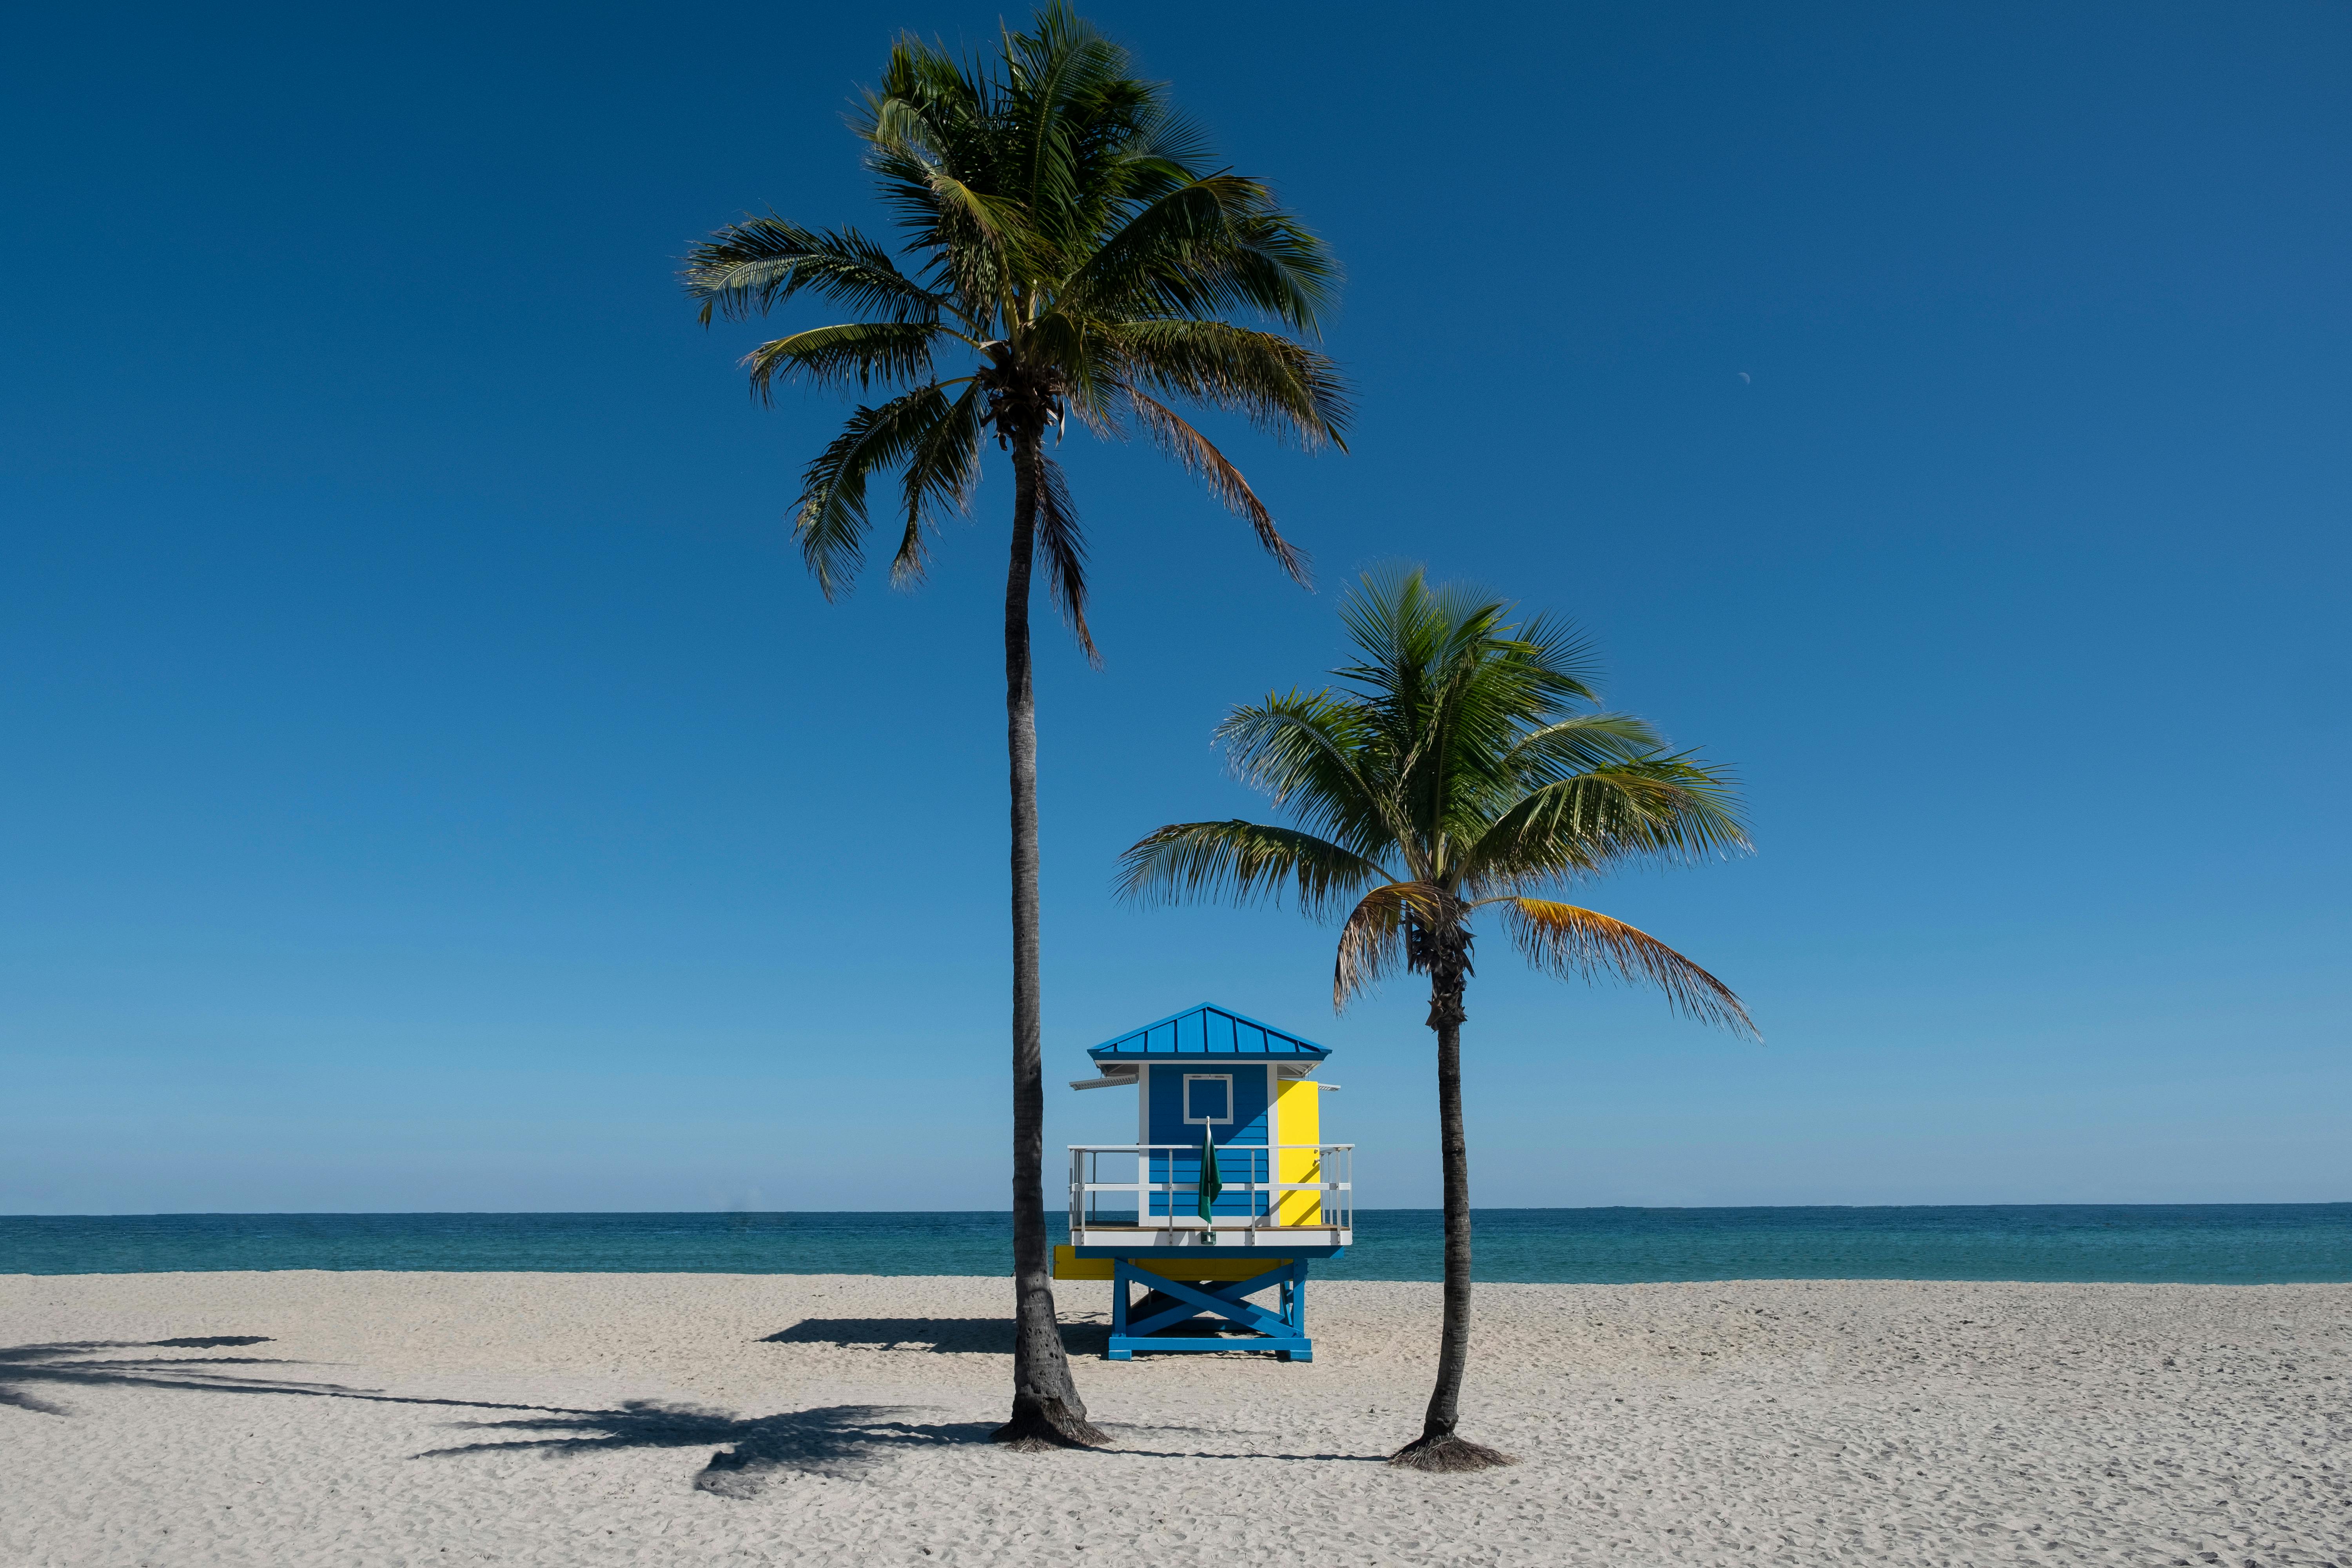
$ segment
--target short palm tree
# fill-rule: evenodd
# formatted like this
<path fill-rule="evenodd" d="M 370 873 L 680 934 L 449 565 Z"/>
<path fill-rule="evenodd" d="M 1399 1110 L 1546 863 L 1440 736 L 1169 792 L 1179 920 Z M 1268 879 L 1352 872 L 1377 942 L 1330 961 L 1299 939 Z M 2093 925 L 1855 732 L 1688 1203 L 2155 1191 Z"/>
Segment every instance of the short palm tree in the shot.
<path fill-rule="evenodd" d="M 1337 270 L 1326 249 L 1256 181 L 1214 168 L 1160 85 L 1135 79 L 1128 56 L 1055 0 L 1024 33 L 1006 33 L 992 58 L 960 61 L 940 47 L 902 38 L 853 122 L 908 260 L 855 229 L 812 230 L 773 215 L 736 222 L 692 250 L 682 275 L 703 314 L 742 319 L 808 294 L 854 315 L 759 344 L 744 362 L 762 399 L 782 381 L 883 396 L 861 405 L 803 473 L 793 525 L 807 565 L 829 598 L 847 589 L 866 554 L 869 486 L 877 475 L 897 475 L 894 583 L 912 586 L 925 573 L 928 531 L 944 511 L 970 510 L 988 437 L 1008 453 L 1013 482 L 1004 634 L 1012 805 L 1015 1384 L 1012 1418 L 996 1436 L 1024 1447 L 1102 1441 L 1073 1384 L 1056 1322 L 1044 1219 L 1035 735 L 1028 612 L 1033 565 L 1042 553 L 1051 594 L 1089 659 L 1083 533 L 1062 473 L 1047 447 L 1072 418 L 1101 437 L 1145 433 L 1253 527 L 1259 543 L 1302 582 L 1306 566 L 1238 469 L 1171 403 L 1232 412 L 1308 448 L 1340 443 L 1347 408 L 1336 367 L 1305 342 L 1336 297 Z"/>
<path fill-rule="evenodd" d="M 1475 1469 L 1510 1459 L 1456 1434 L 1469 1332 L 1472 1228 L 1461 1096 L 1460 1036 L 1476 911 L 1491 910 L 1529 963 L 1563 978 L 1605 972 L 1657 987 L 1681 1011 L 1752 1036 L 1754 1028 L 1739 998 L 1706 971 L 1656 940 L 1610 915 L 1535 895 L 1639 860 L 1692 859 L 1748 847 L 1727 775 L 1685 753 L 1670 753 L 1643 720 L 1598 710 L 1586 649 L 1566 626 L 1539 616 L 1512 626 L 1509 605 L 1462 589 L 1431 586 L 1418 568 L 1368 576 L 1341 609 L 1360 659 L 1333 672 L 1347 689 L 1290 693 L 1233 710 L 1217 731 L 1237 776 L 1265 792 L 1301 826 L 1277 827 L 1236 819 L 1165 826 L 1126 851 L 1118 888 L 1129 899 L 1292 900 L 1311 918 L 1345 914 L 1334 972 L 1334 1009 L 1398 966 L 1430 977 L 1429 1026 L 1435 1032 L 1444 1198 L 1444 1307 L 1439 1372 L 1422 1434 L 1391 1459 L 1421 1469 Z"/>

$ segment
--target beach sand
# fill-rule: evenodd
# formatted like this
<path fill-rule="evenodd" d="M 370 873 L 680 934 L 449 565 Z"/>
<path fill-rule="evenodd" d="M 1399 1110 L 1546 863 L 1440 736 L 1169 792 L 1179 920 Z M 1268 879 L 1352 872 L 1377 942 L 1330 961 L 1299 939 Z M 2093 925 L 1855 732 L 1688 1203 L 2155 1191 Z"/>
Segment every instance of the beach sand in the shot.
<path fill-rule="evenodd" d="M 1465 1434 L 1522 1456 L 1518 1467 L 1464 1478 L 1391 1470 L 1379 1457 L 1414 1435 L 1434 1360 L 1435 1285 L 1319 1282 L 1309 1295 L 1317 1363 L 1200 1354 L 1100 1361 L 1108 1286 L 1065 1282 L 1060 1290 L 1082 1392 L 1118 1450 L 1020 1457 L 983 1440 L 1005 1409 L 1008 1284 L 955 1278 L 278 1272 L 0 1278 L 0 1564 L 30 1565 L 719 1564 L 2071 1563 L 2352 1564 L 2352 1288 L 1829 1282 L 1481 1287 Z"/>

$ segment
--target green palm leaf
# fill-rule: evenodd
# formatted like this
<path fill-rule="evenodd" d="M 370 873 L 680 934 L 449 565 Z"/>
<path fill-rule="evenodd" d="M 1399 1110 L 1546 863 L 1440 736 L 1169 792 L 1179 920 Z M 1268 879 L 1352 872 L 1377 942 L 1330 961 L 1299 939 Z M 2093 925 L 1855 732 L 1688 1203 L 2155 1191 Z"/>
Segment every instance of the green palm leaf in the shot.
<path fill-rule="evenodd" d="M 889 253 L 854 230 L 812 231 L 772 215 L 745 220 L 719 231 L 689 252 L 681 278 L 690 296 L 702 301 L 700 319 L 708 326 L 715 311 L 735 321 L 766 312 L 802 291 L 900 323 L 934 323 L 949 301 L 901 274 Z"/>
<path fill-rule="evenodd" d="M 872 474 L 892 468 L 925 445 L 928 437 L 950 416 L 951 406 L 940 386 L 927 385 L 880 405 L 857 409 L 843 431 L 806 468 L 793 527 L 808 568 L 829 600 L 848 589 L 861 562 L 867 526 L 866 490 Z"/>
<path fill-rule="evenodd" d="M 1049 595 L 1090 663 L 1099 668 L 1101 660 L 1086 622 L 1085 544 L 1075 505 L 1068 493 L 1066 476 L 1059 463 L 1040 454 L 1035 542 L 1047 565 Z"/>
<path fill-rule="evenodd" d="M 1731 774 L 1689 752 L 1671 752 L 1646 721 L 1599 709 L 1591 649 L 1570 625 L 1539 616 L 1516 621 L 1507 602 L 1461 586 L 1431 584 L 1418 568 L 1392 567 L 1368 574 L 1340 606 L 1354 653 L 1333 689 L 1282 693 L 1232 710 L 1216 732 L 1234 777 L 1267 795 L 1298 826 L 1286 828 L 1238 821 L 1171 825 L 1128 849 L 1116 886 L 1121 897 L 1247 901 L 1281 893 L 1316 919 L 1337 915 L 1342 897 L 1359 896 L 1341 926 L 1334 999 L 1340 1005 L 1387 973 L 1458 960 L 1465 972 L 1475 909 L 1495 907 L 1532 962 L 1559 975 L 1612 973 L 1661 988 L 1676 1006 L 1707 1021 L 1753 1031 L 1736 996 L 1662 943 L 1599 914 L 1537 896 L 1639 860 L 1674 864 L 1747 851 L 1749 845 Z"/>
<path fill-rule="evenodd" d="M 853 322 L 816 328 L 758 345 L 746 358 L 753 391 L 763 403 L 772 402 L 772 387 L 777 379 L 799 380 L 818 387 L 866 390 L 872 383 L 913 380 L 928 377 L 932 368 L 932 346 L 938 330 L 927 323 Z"/>
<path fill-rule="evenodd" d="M 1173 902 L 1215 897 L 1242 905 L 1289 897 L 1302 911 L 1319 916 L 1359 889 L 1389 878 L 1380 865 L 1307 832 L 1231 820 L 1173 825 L 1160 829 L 1125 851 L 1116 889 L 1121 898 Z"/>
<path fill-rule="evenodd" d="M 1345 450 L 1344 434 L 1350 412 L 1344 385 L 1333 363 L 1315 350 L 1280 335 L 1218 321 L 1150 319 L 1107 324 L 1100 329 L 1103 353 L 1116 380 L 1245 416 L 1262 430 L 1311 449 L 1327 444 Z"/>
<path fill-rule="evenodd" d="M 867 542 L 866 495 L 874 473 L 900 470 L 906 503 L 891 580 L 912 586 L 927 574 L 927 531 L 940 511 L 967 505 L 978 481 L 982 435 L 1032 451 L 1069 416 L 1107 437 L 1137 427 L 1249 524 L 1259 544 L 1302 584 L 1307 564 L 1237 465 L 1179 410 L 1183 404 L 1241 414 L 1260 430 L 1304 447 L 1341 447 L 1351 410 L 1338 366 L 1305 341 L 1335 302 L 1339 273 L 1327 248 L 1256 180 L 1211 165 L 1201 136 L 1171 105 L 1164 88 L 1134 77 L 1127 55 L 1055 0 L 1024 31 L 1005 33 L 993 58 L 965 58 L 912 37 L 901 37 L 851 121 L 901 246 L 898 255 L 854 227 L 813 228 L 774 214 L 741 218 L 693 248 L 680 275 L 704 321 L 766 314 L 805 296 L 856 310 L 861 319 L 812 324 L 755 346 L 743 361 L 752 390 L 765 402 L 781 383 L 884 396 L 858 411 L 806 472 L 793 525 L 812 572 L 829 596 L 853 584 Z M 1087 619 L 1087 542 L 1066 482 L 1041 476 L 1031 531 L 1055 602 L 1089 659 L 1097 657 Z M 964 353 L 972 391 L 942 402 L 936 389 L 965 384 Z"/>
<path fill-rule="evenodd" d="M 904 459 L 904 525 L 901 542 L 891 564 L 893 584 L 911 586 L 921 582 L 929 568 L 924 536 L 941 510 L 969 511 L 971 494 L 979 480 L 980 446 L 983 428 L 982 389 L 976 378 L 966 378 L 963 391 L 946 410 L 914 439 Z"/>

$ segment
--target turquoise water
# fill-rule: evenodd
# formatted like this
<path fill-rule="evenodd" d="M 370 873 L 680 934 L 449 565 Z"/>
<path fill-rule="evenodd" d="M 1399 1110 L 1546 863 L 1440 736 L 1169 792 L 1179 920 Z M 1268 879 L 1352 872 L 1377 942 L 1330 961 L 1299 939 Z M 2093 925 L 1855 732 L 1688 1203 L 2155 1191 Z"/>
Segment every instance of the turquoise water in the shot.
<path fill-rule="evenodd" d="M 1627 1282 L 1742 1279 L 1866 1279 L 2238 1283 L 2352 1281 L 2352 1204 L 2272 1205 L 2025 1205 L 1927 1207 L 1621 1208 L 1486 1210 L 1476 1214 L 1476 1278 L 1496 1282 Z M 1009 1213 L 494 1214 L 72 1216 L 0 1216 L 0 1273 L 47 1274 L 292 1268 L 760 1273 L 992 1274 L 1009 1270 Z M 1441 1215 L 1431 1209 L 1358 1211 L 1357 1244 L 1346 1257 L 1316 1266 L 1318 1278 L 1427 1280 L 1440 1277 Z"/>

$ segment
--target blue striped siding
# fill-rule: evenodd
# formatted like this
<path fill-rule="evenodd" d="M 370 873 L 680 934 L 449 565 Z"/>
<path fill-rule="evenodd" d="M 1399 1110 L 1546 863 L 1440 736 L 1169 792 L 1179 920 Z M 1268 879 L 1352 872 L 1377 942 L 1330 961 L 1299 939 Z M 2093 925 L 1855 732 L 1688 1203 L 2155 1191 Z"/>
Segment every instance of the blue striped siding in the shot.
<path fill-rule="evenodd" d="M 1220 1152 L 1220 1175 L 1229 1182 L 1250 1181 L 1254 1157 L 1259 1180 L 1274 1179 L 1266 1147 L 1272 1116 L 1267 1102 L 1266 1069 L 1255 1061 L 1232 1064 L 1234 1122 L 1213 1129 Z M 1169 1063 L 1146 1066 L 1149 1143 L 1198 1146 L 1204 1129 L 1183 1121 L 1183 1081 L 1187 1070 L 1201 1070 L 1191 1063 Z M 1197 1182 L 1200 1163 L 1197 1152 L 1151 1155 L 1153 1181 Z M 1245 1216 L 1265 1211 L 1264 1194 L 1229 1194 L 1220 1198 L 1213 1211 L 1221 1215 Z M 1173 1198 L 1172 1212 L 1179 1215 L 1196 1213 L 1194 1197 L 1181 1193 Z M 1152 1214 L 1165 1216 L 1171 1212 L 1170 1197 L 1161 1194 L 1153 1197 Z M 1222 1152 L 1230 1146 L 1236 1152 L 1229 1157 Z"/>

